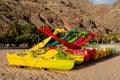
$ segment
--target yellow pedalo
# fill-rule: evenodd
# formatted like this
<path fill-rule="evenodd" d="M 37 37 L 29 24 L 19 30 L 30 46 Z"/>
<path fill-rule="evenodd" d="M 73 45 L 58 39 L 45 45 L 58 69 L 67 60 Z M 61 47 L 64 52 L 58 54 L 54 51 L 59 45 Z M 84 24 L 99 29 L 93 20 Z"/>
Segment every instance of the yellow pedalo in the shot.
<path fill-rule="evenodd" d="M 63 70 L 69 70 L 73 68 L 74 66 L 75 60 L 64 57 L 64 58 L 59 56 L 59 54 L 57 50 L 49 50 L 47 53 L 39 55 L 35 54 L 34 54 L 31 52 L 30 51 L 26 54 L 9 53 L 7 53 L 7 56 L 8 62 L 10 65 L 23 66 L 33 67 L 40 68 L 56 69 Z"/>

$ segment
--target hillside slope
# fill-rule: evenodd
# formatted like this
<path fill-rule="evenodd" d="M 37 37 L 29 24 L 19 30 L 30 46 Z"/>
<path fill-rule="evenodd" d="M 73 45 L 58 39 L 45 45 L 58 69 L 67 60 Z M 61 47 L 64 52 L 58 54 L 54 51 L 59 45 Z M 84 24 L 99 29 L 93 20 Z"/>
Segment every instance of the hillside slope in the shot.
<path fill-rule="evenodd" d="M 10 26 L 12 21 L 15 20 L 17 20 L 23 25 L 27 23 L 31 23 L 35 25 L 37 27 L 44 25 L 45 22 L 54 28 L 57 27 L 62 27 L 68 30 L 73 29 L 78 29 L 82 31 L 84 30 L 91 31 L 98 33 L 120 33 L 119 30 L 120 32 L 120 0 L 118 0 L 118 2 L 112 6 L 104 5 L 95 5 L 90 2 L 87 0 L 1 0 L 0 3 L 0 33 L 6 32 L 8 27 Z"/>

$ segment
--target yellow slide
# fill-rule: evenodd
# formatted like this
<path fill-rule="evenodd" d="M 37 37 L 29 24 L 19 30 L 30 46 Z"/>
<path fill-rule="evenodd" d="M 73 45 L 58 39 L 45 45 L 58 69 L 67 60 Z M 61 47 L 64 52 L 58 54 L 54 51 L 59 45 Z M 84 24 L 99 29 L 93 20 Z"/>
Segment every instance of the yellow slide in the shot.
<path fill-rule="evenodd" d="M 45 46 L 45 45 L 53 38 L 49 37 L 47 38 L 33 47 L 29 50 L 37 50 Z M 56 28 L 58 29 L 54 29 L 56 30 L 52 33 L 55 35 L 57 35 L 59 33 L 65 32 L 65 30 L 63 29 Z"/>

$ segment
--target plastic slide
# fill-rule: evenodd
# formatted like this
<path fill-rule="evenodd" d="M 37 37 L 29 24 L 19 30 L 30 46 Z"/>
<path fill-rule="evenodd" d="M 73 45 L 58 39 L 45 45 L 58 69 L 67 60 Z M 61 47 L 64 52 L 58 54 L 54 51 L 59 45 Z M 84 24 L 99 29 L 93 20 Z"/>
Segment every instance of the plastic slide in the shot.
<path fill-rule="evenodd" d="M 94 36 L 98 36 L 98 35 L 91 32 L 88 32 L 88 33 L 84 33 L 84 35 L 75 41 L 75 42 L 73 42 L 74 45 L 77 45 L 80 46 L 80 45 L 83 45 L 90 41 Z M 91 36 L 86 39 L 86 36 L 90 35 Z M 87 34 L 85 35 L 85 34 Z"/>
<path fill-rule="evenodd" d="M 78 33 L 78 31 L 76 30 L 70 30 L 66 35 L 61 38 L 63 40 L 70 36 L 74 33 Z M 54 41 L 54 42 L 48 44 L 47 46 L 54 46 L 58 44 L 59 42 L 58 41 Z"/>
<path fill-rule="evenodd" d="M 50 32 L 43 30 L 45 29 L 39 28 L 38 27 L 38 31 L 40 31 L 50 36 L 61 43 L 65 46 L 69 47 L 67 48 L 75 49 L 79 49 L 79 50 L 83 47 L 78 46 L 68 42 L 69 41 L 63 40 L 57 37 L 53 34 Z M 46 28 L 47 28 L 47 27 L 46 26 Z"/>
<path fill-rule="evenodd" d="M 98 36 L 100 35 L 96 34 L 95 34 L 91 32 L 89 32 L 87 33 L 91 36 L 89 37 L 83 41 L 79 43 L 79 45 L 83 45 L 89 42 L 93 37 Z"/>
<path fill-rule="evenodd" d="M 48 32 L 41 28 L 38 28 L 38 30 L 43 32 L 48 35 L 62 43 L 64 46 L 67 46 L 67 49 L 64 51 L 72 52 L 70 53 L 76 54 L 80 54 L 84 55 L 85 59 L 84 57 L 84 62 L 88 62 L 90 57 L 94 54 L 95 54 L 95 50 L 93 49 L 86 49 L 82 51 L 79 49 L 83 48 L 79 46 L 81 45 L 78 46 L 72 43 L 70 43 L 66 41 L 59 38 L 58 38 L 52 34 L 50 33 L 52 32 Z M 92 35 L 86 39 L 81 43 L 85 43 L 83 44 L 87 43 L 90 39 L 91 41 L 91 37 L 92 39 L 93 37 L 98 35 L 91 32 L 88 32 L 89 35 Z M 94 53 L 91 53 L 92 52 Z"/>
<path fill-rule="evenodd" d="M 45 39 L 41 42 L 40 42 L 36 45 L 29 50 L 37 50 L 44 47 L 44 46 L 53 38 L 49 37 Z M 57 35 L 59 33 L 65 32 L 65 30 L 63 29 L 56 28 L 58 29 L 54 29 L 56 30 L 52 33 L 55 35 Z M 49 31 L 49 29 L 44 29 L 47 31 Z"/>
<path fill-rule="evenodd" d="M 78 45 L 79 46 L 78 44 L 84 40 L 85 38 L 85 36 L 82 36 L 82 37 L 78 39 L 74 42 L 73 43 L 74 45 Z"/>
<path fill-rule="evenodd" d="M 67 42 L 73 43 L 71 42 L 74 42 L 81 37 L 89 33 L 87 32 L 83 31 L 85 32 L 80 32 L 77 37 L 73 38 Z"/>
<path fill-rule="evenodd" d="M 67 48 L 68 49 L 63 49 L 71 53 L 76 54 L 80 54 L 84 55 L 85 59 L 84 57 L 84 62 L 88 62 L 89 60 L 96 52 L 94 48 L 89 48 L 82 50 L 78 50 L 80 49 L 76 50 Z M 75 45 L 79 45 L 77 44 L 81 43 L 79 46 L 83 43 L 85 44 L 89 41 L 95 36 L 98 36 L 98 34 L 95 34 L 91 32 L 88 32 L 88 34 L 86 34 L 91 36 L 86 39 L 85 40 L 85 36 L 83 36 L 75 41 L 73 44 Z M 53 47 L 54 50 L 56 47 Z"/>
<path fill-rule="evenodd" d="M 84 55 L 85 59 L 84 57 L 84 62 L 88 62 L 89 61 L 89 57 L 94 54 L 96 53 L 90 53 L 89 49 L 87 49 L 82 51 L 80 50 L 82 47 L 75 45 L 66 41 L 59 38 L 58 38 L 52 34 L 51 35 L 51 31 L 50 33 L 41 28 L 38 28 L 38 30 L 43 32 L 48 35 L 62 43 L 65 47 L 66 45 L 67 47 L 66 51 L 70 52 L 74 54 Z M 94 33 L 89 33 L 92 34 Z M 64 48 L 64 50 L 65 50 L 65 49 Z"/>

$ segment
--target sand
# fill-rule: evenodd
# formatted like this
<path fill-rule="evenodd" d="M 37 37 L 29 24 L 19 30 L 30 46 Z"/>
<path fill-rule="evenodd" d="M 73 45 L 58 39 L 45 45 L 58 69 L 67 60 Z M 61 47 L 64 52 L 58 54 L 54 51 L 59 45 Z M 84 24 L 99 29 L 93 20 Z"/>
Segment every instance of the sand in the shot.
<path fill-rule="evenodd" d="M 12 49 L 13 50 L 9 49 L 0 50 L 0 80 L 120 80 L 120 46 L 117 45 L 116 48 L 117 46 L 116 52 L 115 54 L 96 61 L 91 61 L 85 64 L 82 64 L 78 66 L 76 66 L 71 70 L 67 71 L 57 70 L 43 70 L 31 68 L 17 68 L 14 66 L 10 66 L 7 61 L 6 56 L 6 52 L 17 51 L 21 51 L 17 49 L 16 50 Z"/>

